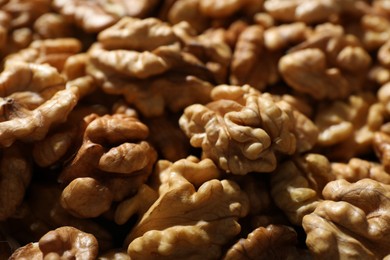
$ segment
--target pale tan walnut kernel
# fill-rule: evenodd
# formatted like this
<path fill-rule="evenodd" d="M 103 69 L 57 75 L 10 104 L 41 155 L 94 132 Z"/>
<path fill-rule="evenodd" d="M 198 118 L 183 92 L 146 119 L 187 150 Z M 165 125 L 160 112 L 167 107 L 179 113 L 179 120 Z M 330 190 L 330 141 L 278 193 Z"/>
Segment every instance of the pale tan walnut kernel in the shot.
<path fill-rule="evenodd" d="M 290 227 L 278 225 L 270 225 L 266 227 L 260 227 L 252 231 L 246 239 L 242 238 L 228 250 L 226 254 L 223 258 L 225 260 L 268 259 L 288 259 L 299 258 L 298 250 L 296 246 L 297 242 L 297 233 Z"/>
<path fill-rule="evenodd" d="M 287 161 L 279 165 L 271 177 L 271 194 L 276 204 L 287 216 L 292 224 L 301 225 L 304 216 L 314 211 L 318 204 L 322 199 L 321 193 L 324 186 L 329 182 L 335 180 L 335 178 L 332 174 L 330 163 L 327 158 L 319 154 L 306 154 L 306 155 Z"/>
<path fill-rule="evenodd" d="M 344 180 L 339 180 L 328 183 L 323 190 L 323 196 L 325 200 L 319 204 L 313 213 L 306 215 L 303 219 L 303 227 L 307 234 L 306 243 L 314 256 L 323 259 L 382 259 L 390 254 L 389 243 L 389 224 L 390 218 L 388 208 L 389 206 L 390 186 L 370 179 L 364 179 L 354 183 L 350 183 Z"/>
<path fill-rule="evenodd" d="M 221 247 L 240 232 L 240 226 L 237 222 L 238 218 L 244 217 L 248 212 L 248 199 L 235 182 L 228 180 L 219 181 L 215 178 L 219 172 L 214 164 L 209 160 L 197 162 L 193 157 L 171 164 L 167 161 L 163 162 L 162 168 L 153 175 L 155 182 L 160 183 L 159 197 L 144 215 L 127 237 L 128 253 L 131 259 L 143 259 L 147 258 L 162 259 L 197 259 L 201 258 L 216 259 L 222 255 Z"/>
<path fill-rule="evenodd" d="M 86 85 L 82 86 L 72 85 L 71 83 L 65 84 L 65 81 L 55 68 L 44 64 L 42 65 L 30 63 L 18 62 L 8 62 L 4 70 L 0 75 L 0 144 L 3 146 L 10 146 L 15 140 L 32 141 L 40 140 L 45 137 L 51 126 L 65 121 L 67 116 L 77 103 L 80 98 L 87 93 L 90 86 Z"/>
<path fill-rule="evenodd" d="M 211 95 L 214 101 L 205 105 L 195 104 L 186 108 L 178 123 L 189 138 L 192 146 L 202 148 L 203 156 L 211 159 L 224 170 L 235 174 L 244 175 L 250 172 L 269 172 L 275 170 L 277 163 L 277 157 L 282 154 L 294 154 L 297 150 L 297 138 L 307 138 L 294 134 L 296 123 L 292 107 L 283 101 L 278 101 L 268 93 L 261 93 L 247 85 L 241 87 L 237 86 L 220 85 L 214 88 Z"/>

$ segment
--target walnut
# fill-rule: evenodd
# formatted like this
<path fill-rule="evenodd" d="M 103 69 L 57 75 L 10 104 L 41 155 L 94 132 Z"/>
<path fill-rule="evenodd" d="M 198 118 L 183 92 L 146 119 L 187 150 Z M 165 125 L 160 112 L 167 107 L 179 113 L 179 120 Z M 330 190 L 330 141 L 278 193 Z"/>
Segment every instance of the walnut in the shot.
<path fill-rule="evenodd" d="M 317 0 L 313 1 L 297 0 L 286 1 L 282 0 L 269 0 L 264 2 L 264 9 L 273 17 L 278 20 L 287 22 L 300 21 L 307 23 L 313 23 L 324 22 L 330 20 L 336 16 L 341 14 L 344 12 L 355 13 L 359 13 L 358 7 L 355 5 L 361 1 L 347 0 L 342 1 L 332 0 Z"/>
<path fill-rule="evenodd" d="M 35 21 L 33 26 L 34 28 L 34 32 L 42 39 L 68 38 L 73 36 L 73 29 L 70 23 L 67 22 L 64 17 L 56 13 L 50 13 L 50 12 L 42 15 Z"/>
<path fill-rule="evenodd" d="M 304 23 L 300 22 L 296 22 L 289 24 L 283 24 L 278 26 L 274 26 L 267 28 L 264 32 L 264 44 L 266 48 L 272 51 L 283 49 L 292 45 L 295 45 L 306 40 L 310 32 L 310 30 Z"/>
<path fill-rule="evenodd" d="M 24 199 L 25 192 L 30 182 L 32 175 L 32 166 L 27 156 L 23 154 L 22 149 L 18 144 L 15 144 L 10 147 L 1 149 L 0 170 L 0 220 L 3 221 L 15 213 L 15 212 Z"/>
<path fill-rule="evenodd" d="M 39 260 L 43 259 L 43 255 L 41 250 L 39 248 L 38 242 L 33 243 L 31 242 L 24 246 L 19 248 L 10 256 L 9 260 L 29 260 L 27 259 L 35 260 Z"/>
<path fill-rule="evenodd" d="M 362 47 L 357 38 L 350 35 L 345 35 L 342 28 L 334 25 L 326 24 L 325 25 L 317 26 L 313 34 L 304 42 L 296 46 L 288 53 L 279 60 L 279 70 L 286 83 L 296 91 L 308 94 L 316 99 L 335 99 L 344 98 L 362 88 L 365 76 L 371 63 L 371 59 L 368 53 Z"/>
<path fill-rule="evenodd" d="M 14 252 L 10 259 L 62 259 L 66 258 L 83 259 L 96 259 L 98 252 L 98 244 L 95 237 L 92 235 L 81 231 L 73 227 L 68 226 L 64 226 L 49 232 L 40 238 L 39 242 L 35 243 L 30 243 Z"/>
<path fill-rule="evenodd" d="M 284 154 L 293 154 L 297 149 L 297 137 L 294 133 L 295 121 L 293 113 L 294 109 L 285 102 L 276 100 L 268 93 L 261 93 L 247 85 L 241 87 L 222 85 L 213 89 L 211 94 L 214 101 L 205 105 L 197 104 L 187 107 L 179 121 L 180 126 L 189 138 L 192 146 L 202 148 L 203 156 L 211 159 L 224 170 L 235 174 L 244 175 L 250 172 L 272 172 L 276 167 L 278 156 Z"/>
<path fill-rule="evenodd" d="M 322 199 L 321 192 L 324 186 L 329 182 L 335 180 L 335 178 L 332 174 L 330 164 L 327 158 L 319 154 L 308 154 L 285 162 L 280 165 L 271 176 L 271 194 L 276 204 L 287 216 L 292 224 L 300 225 L 304 216 L 314 211 L 317 205 Z"/>
<path fill-rule="evenodd" d="M 238 185 L 234 181 L 224 180 L 220 181 L 214 178 L 218 172 L 217 168 L 210 160 L 197 162 L 192 157 L 170 165 L 166 161 L 161 173 L 157 172 L 155 177 L 159 179 L 159 197 L 144 215 L 127 237 L 128 253 L 131 259 L 138 259 L 150 257 L 164 259 L 196 257 L 217 258 L 221 256 L 221 247 L 240 232 L 240 226 L 237 222 L 238 218 L 246 216 L 248 209 L 248 200 L 245 193 L 241 192 Z"/>
<path fill-rule="evenodd" d="M 205 15 L 209 17 L 216 18 L 221 18 L 228 17 L 238 12 L 243 9 L 247 8 L 252 10 L 247 10 L 254 13 L 261 8 L 263 1 L 250 0 L 246 0 L 242 1 L 238 0 L 225 1 L 223 2 L 215 1 L 199 0 L 199 8 L 201 12 Z"/>
<path fill-rule="evenodd" d="M 33 63 L 42 64 L 46 63 L 54 67 L 59 71 L 62 71 L 63 66 L 66 61 L 70 56 L 74 55 L 80 51 L 82 46 L 80 41 L 74 38 L 61 38 L 57 39 L 53 39 L 39 40 L 34 41 L 30 44 L 28 48 L 20 50 L 19 52 L 10 55 L 5 58 L 5 62 L 16 61 L 21 61 L 29 63 Z"/>
<path fill-rule="evenodd" d="M 332 162 L 331 164 L 332 174 L 338 179 L 344 179 L 349 182 L 356 182 L 360 180 L 365 178 L 369 178 L 382 183 L 386 184 L 390 184 L 390 175 L 387 171 L 386 166 L 378 163 L 372 162 L 357 158 L 351 158 L 348 163 L 344 163 Z"/>
<path fill-rule="evenodd" d="M 296 246 L 297 242 L 297 233 L 290 227 L 278 225 L 270 225 L 266 227 L 260 227 L 252 231 L 246 239 L 242 238 L 231 247 L 223 258 L 224 260 L 235 259 L 239 260 L 250 259 L 284 259 L 294 257 L 300 257 Z"/>
<path fill-rule="evenodd" d="M 76 151 L 78 145 L 82 140 L 82 132 L 84 131 L 83 118 L 90 114 L 96 114 L 101 116 L 108 113 L 108 109 L 103 106 L 76 106 L 74 110 L 71 111 L 66 122 L 58 125 L 49 132 L 43 140 L 34 142 L 32 153 L 34 160 L 40 167 L 54 167 L 62 164 L 73 156 Z"/>
<path fill-rule="evenodd" d="M 314 121 L 318 127 L 320 132 L 318 138 L 318 145 L 329 150 L 324 152 L 331 158 L 335 160 L 340 159 L 347 159 L 353 156 L 365 154 L 370 152 L 375 130 L 378 131 L 381 125 L 383 111 L 377 104 L 374 96 L 368 92 L 364 92 L 356 95 L 350 95 L 347 100 L 334 101 L 330 103 L 326 103 L 320 104 L 316 115 Z"/>
<path fill-rule="evenodd" d="M 151 171 L 157 156 L 155 150 L 145 140 L 149 133 L 147 127 L 136 118 L 123 114 L 105 115 L 100 117 L 94 113 L 84 118 L 86 124 L 82 144 L 74 158 L 67 167 L 64 168 L 59 178 L 61 182 L 65 183 L 68 187 L 64 189 L 61 198 L 61 205 L 73 215 L 84 218 L 91 217 L 95 217 L 107 211 L 110 206 L 112 201 L 120 201 L 136 193 L 139 186 L 141 186 L 146 180 Z M 85 204 L 90 205 L 94 210 L 86 209 Z M 78 198 L 79 203 L 73 203 L 73 198 Z"/>
<path fill-rule="evenodd" d="M 85 76 L 87 74 L 86 70 L 87 64 L 89 60 L 89 55 L 86 53 L 78 53 L 68 57 L 63 65 L 62 73 L 66 78 L 68 80 L 72 80 L 81 77 Z"/>
<path fill-rule="evenodd" d="M 379 158 L 386 172 L 390 173 L 390 135 L 384 132 L 379 131 L 375 133 L 373 141 L 373 147 L 375 152 Z"/>
<path fill-rule="evenodd" d="M 174 32 L 170 25 L 155 18 L 139 19 L 128 17 L 124 17 L 114 25 L 100 32 L 98 36 L 98 41 L 102 44 L 103 48 L 108 50 L 121 49 L 126 49 L 138 51 L 152 51 L 157 48 L 164 45 L 170 45 L 178 41 L 179 39 Z"/>
<path fill-rule="evenodd" d="M 382 259 L 390 254 L 388 246 L 389 242 L 389 235 L 388 221 L 389 217 L 387 209 L 390 186 L 370 179 L 364 179 L 354 183 L 350 183 L 344 180 L 339 180 L 328 183 L 323 190 L 323 196 L 325 200 L 319 204 L 313 213 L 306 215 L 303 219 L 303 227 L 307 234 L 306 244 L 314 256 L 320 258 L 347 258 Z"/>
<path fill-rule="evenodd" d="M 50 10 L 51 0 L 33 0 L 29 1 L 17 0 L 8 0 L 5 4 L 1 6 L 1 9 L 11 15 L 12 18 L 10 22 L 10 27 L 14 29 L 24 27 L 30 26 L 37 18 L 46 13 Z"/>
<path fill-rule="evenodd" d="M 93 1 L 83 0 L 73 0 L 69 1 L 61 0 L 54 0 L 52 4 L 55 9 L 69 22 L 73 23 L 80 27 L 87 32 L 91 33 L 100 31 L 110 26 L 121 18 L 114 12 L 114 13 L 110 11 L 110 1 L 105 0 L 97 2 Z M 113 9 L 118 12 L 122 10 L 117 10 Z"/>
<path fill-rule="evenodd" d="M 277 53 L 271 53 L 267 51 L 264 45 L 264 33 L 262 27 L 257 25 L 253 25 L 246 28 L 238 37 L 230 68 L 230 79 L 231 84 L 239 85 L 248 84 L 257 89 L 262 90 L 269 84 L 275 83 L 279 78 L 277 70 L 277 62 L 280 55 Z"/>
<path fill-rule="evenodd" d="M 7 62 L 5 69 L 0 76 L 1 94 L 2 92 L 1 105 L 1 110 L 0 137 L 2 146 L 10 146 L 15 140 L 32 141 L 42 140 L 46 135 L 50 127 L 65 121 L 67 116 L 77 103 L 79 99 L 90 92 L 93 87 L 93 85 L 83 81 L 71 81 L 65 84 L 64 80 L 54 67 L 43 65 L 12 61 L 14 62 Z"/>

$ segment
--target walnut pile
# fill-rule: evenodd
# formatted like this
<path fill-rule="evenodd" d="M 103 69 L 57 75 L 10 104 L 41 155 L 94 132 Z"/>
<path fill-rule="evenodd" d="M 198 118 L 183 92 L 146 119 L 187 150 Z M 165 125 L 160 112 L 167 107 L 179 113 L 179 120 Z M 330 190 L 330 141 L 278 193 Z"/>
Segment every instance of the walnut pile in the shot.
<path fill-rule="evenodd" d="M 390 7 L 386 0 L 43 0 L 0 0 L 0 176 L 0 259 L 7 259 L 290 259 L 389 259 L 390 193 Z"/>

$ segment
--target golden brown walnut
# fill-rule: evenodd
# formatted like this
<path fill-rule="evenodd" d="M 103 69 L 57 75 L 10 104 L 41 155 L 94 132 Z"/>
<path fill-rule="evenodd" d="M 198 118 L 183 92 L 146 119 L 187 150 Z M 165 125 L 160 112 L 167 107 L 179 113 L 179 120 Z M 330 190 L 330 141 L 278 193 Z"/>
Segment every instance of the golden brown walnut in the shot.
<path fill-rule="evenodd" d="M 98 36 L 98 41 L 102 44 L 103 48 L 108 50 L 119 49 L 125 49 L 139 51 L 152 51 L 160 46 L 166 45 L 170 45 L 178 41 L 179 39 L 175 34 L 171 26 L 167 23 L 155 18 L 140 19 L 128 17 L 124 17 L 114 25 L 100 32 Z"/>
<path fill-rule="evenodd" d="M 136 195 L 128 199 L 121 202 L 118 206 L 115 211 L 115 217 L 114 219 L 116 223 L 120 225 L 126 223 L 133 215 L 137 214 L 138 216 L 142 216 L 158 198 L 158 193 L 146 184 L 142 184 L 139 188 Z"/>
<path fill-rule="evenodd" d="M 142 79 L 161 74 L 169 70 L 172 66 L 172 59 L 180 56 L 178 46 L 174 45 L 170 46 L 160 46 L 151 52 L 147 51 L 141 52 L 131 50 L 119 49 L 109 51 L 102 48 L 101 44 L 96 43 L 89 49 L 90 61 L 93 65 L 107 73 L 113 74 L 116 73 L 122 76 L 124 76 Z"/>
<path fill-rule="evenodd" d="M 81 178 L 77 178 L 68 184 L 68 185 L 63 191 L 61 198 L 61 205 L 69 212 L 73 215 L 82 218 L 86 216 L 89 217 L 98 217 L 102 212 L 106 212 L 110 207 L 112 202 L 113 196 L 109 189 L 105 186 L 95 179 L 88 177 Z"/>
<path fill-rule="evenodd" d="M 39 248 L 38 242 L 34 242 L 34 243 L 31 242 L 22 247 L 18 248 L 10 257 L 9 260 L 41 260 L 43 259 L 43 255 L 41 250 Z"/>
<path fill-rule="evenodd" d="M 109 94 L 123 95 L 127 103 L 135 106 L 140 113 L 146 117 L 152 117 L 163 116 L 166 110 L 173 112 L 180 112 L 186 107 L 192 104 L 197 103 L 203 104 L 210 101 L 210 93 L 213 87 L 210 83 L 195 76 L 173 73 L 169 73 L 161 76 L 150 79 L 151 80 L 129 82 L 112 77 L 112 78 L 104 82 L 102 87 L 105 92 Z"/>
<path fill-rule="evenodd" d="M 278 100 L 268 93 L 261 93 L 247 85 L 241 87 L 237 86 L 220 85 L 213 89 L 211 95 L 213 102 L 203 105 L 197 104 L 187 107 L 179 121 L 180 126 L 189 138 L 192 146 L 202 148 L 203 156 L 211 159 L 224 170 L 234 174 L 244 175 L 250 172 L 272 172 L 276 167 L 278 156 L 284 154 L 294 154 L 297 150 L 297 137 L 306 139 L 305 135 L 295 135 L 295 126 L 294 109 L 282 100 Z"/>
<path fill-rule="evenodd" d="M 64 257 L 70 258 L 92 260 L 97 258 L 98 252 L 98 243 L 95 237 L 91 234 L 83 232 L 73 227 L 68 226 L 64 226 L 56 229 L 47 233 L 39 241 L 39 248 L 42 252 L 44 258 L 60 259 Z"/>
<path fill-rule="evenodd" d="M 349 0 L 340 1 L 336 0 L 317 0 L 313 1 L 299 0 L 292 0 L 288 1 L 282 0 L 269 0 L 264 2 L 264 9 L 273 17 L 277 20 L 282 21 L 288 22 L 299 21 L 307 23 L 315 23 L 324 22 L 332 19 L 332 17 L 339 15 L 345 12 L 352 13 L 359 13 L 358 7 L 356 3 L 358 3 L 361 1 Z"/>
<path fill-rule="evenodd" d="M 276 259 L 299 258 L 298 250 L 296 246 L 297 242 L 297 235 L 293 228 L 287 226 L 277 225 L 270 225 L 266 227 L 260 227 L 252 231 L 246 238 L 242 238 L 231 247 L 223 258 L 225 260 L 238 260 L 261 259 Z"/>
<path fill-rule="evenodd" d="M 35 260 L 42 259 L 78 259 L 95 260 L 98 254 L 98 243 L 96 239 L 93 235 L 81 231 L 73 227 L 68 226 L 64 226 L 51 231 L 50 231 L 40 238 L 39 242 L 34 243 L 30 243 L 14 252 L 10 259 L 31 259 Z"/>
<path fill-rule="evenodd" d="M 39 38 L 44 39 L 67 38 L 72 37 L 74 34 L 71 24 L 67 22 L 63 16 L 59 14 L 50 12 L 42 15 L 35 21 L 33 27 L 34 27 L 34 31 L 38 36 Z"/>
<path fill-rule="evenodd" d="M 22 152 L 22 148 L 17 144 L 15 144 L 10 147 L 1 149 L 0 170 L 0 221 L 4 221 L 9 217 L 14 214 L 17 209 L 22 202 L 32 176 L 32 166 L 27 156 Z"/>
<path fill-rule="evenodd" d="M 120 19 L 115 13 L 110 12 L 110 1 L 105 0 L 97 2 L 98 1 L 78 0 L 73 0 L 69 1 L 65 0 L 54 0 L 52 4 L 53 6 L 68 22 L 73 23 L 80 27 L 85 31 L 89 33 L 99 32 L 104 29 L 110 26 Z M 115 11 L 121 11 L 120 9 Z"/>
<path fill-rule="evenodd" d="M 81 218 L 95 217 L 107 211 L 113 201 L 120 201 L 127 197 L 134 195 L 138 189 L 146 180 L 151 172 L 154 163 L 157 157 L 155 150 L 148 142 L 144 141 L 147 137 L 149 133 L 147 126 L 142 123 L 135 117 L 124 114 L 105 115 L 100 117 L 96 114 L 92 114 L 84 118 L 86 125 L 81 146 L 77 152 L 73 160 L 63 170 L 59 178 L 61 182 L 69 186 L 64 189 L 61 198 L 61 205 L 73 215 Z M 71 202 L 76 198 L 80 203 Z"/>
<path fill-rule="evenodd" d="M 89 59 L 89 55 L 86 53 L 79 53 L 71 56 L 66 59 L 65 63 L 64 63 L 62 72 L 64 76 L 65 76 L 67 80 L 72 80 L 81 77 L 85 76 L 87 74 L 86 71 L 87 64 Z"/>
<path fill-rule="evenodd" d="M 20 50 L 19 52 L 10 55 L 5 58 L 5 62 L 16 61 L 21 61 L 29 63 L 45 64 L 45 63 L 55 67 L 58 71 L 62 71 L 64 64 L 69 57 L 74 55 L 80 52 L 82 46 L 80 41 L 74 38 L 57 38 L 59 39 L 54 39 L 38 40 L 34 41 L 30 44 L 28 48 Z"/>
<path fill-rule="evenodd" d="M 267 85 L 275 83 L 279 78 L 277 70 L 277 62 L 280 55 L 277 53 L 272 53 L 267 50 L 264 45 L 264 31 L 262 27 L 258 25 L 253 25 L 247 27 L 238 37 L 230 67 L 230 77 L 229 79 L 231 84 L 238 85 L 248 84 L 257 89 L 264 90 Z"/>
<path fill-rule="evenodd" d="M 153 176 L 156 188 L 159 192 L 159 197 L 144 215 L 127 237 L 125 244 L 129 244 L 128 253 L 131 259 L 141 259 L 150 258 L 159 259 L 198 258 L 205 257 L 209 259 L 219 258 L 222 253 L 220 248 L 241 231 L 237 219 L 243 217 L 248 213 L 248 198 L 234 181 L 214 179 L 221 174 L 211 160 L 207 159 L 200 161 L 192 157 L 172 163 L 165 161 L 160 161 Z"/>
<path fill-rule="evenodd" d="M 351 35 L 344 34 L 342 27 L 329 24 L 325 24 L 317 27 L 310 37 L 305 41 L 296 46 L 288 53 L 281 58 L 278 65 L 280 73 L 288 85 L 297 91 L 308 94 L 316 99 L 335 99 L 344 98 L 363 87 L 365 76 L 371 63 L 371 57 L 361 45 L 357 38 Z"/>
<path fill-rule="evenodd" d="M 350 158 L 354 156 L 365 154 L 370 152 L 374 134 L 379 129 L 382 124 L 384 112 L 380 104 L 376 103 L 375 97 L 369 92 L 364 92 L 352 95 L 345 100 L 334 101 L 329 103 L 323 103 L 319 105 L 314 121 L 320 132 L 318 138 L 318 145 L 329 150 L 324 152 L 333 160 Z"/>
<path fill-rule="evenodd" d="M 222 1 L 224 2 L 214 0 L 212 1 L 203 0 L 199 0 L 199 8 L 201 12 L 205 15 L 209 17 L 216 18 L 225 18 L 237 13 L 242 10 L 247 8 L 249 12 L 256 13 L 256 11 L 259 11 L 262 6 L 262 0 L 246 0 L 242 1 L 238 0 Z"/>
<path fill-rule="evenodd" d="M 173 27 L 175 32 L 184 42 L 183 51 L 190 53 L 200 60 L 213 75 L 214 81 L 221 84 L 227 82 L 229 66 L 232 56 L 232 52 L 225 39 L 225 30 L 221 29 L 212 29 L 207 30 L 201 34 L 196 36 L 191 35 L 189 25 L 185 23 L 181 23 Z"/>
<path fill-rule="evenodd" d="M 177 0 L 173 1 L 165 1 L 160 11 L 159 16 L 161 19 L 169 21 L 172 24 L 177 24 L 181 22 L 186 22 L 199 33 L 202 32 L 208 28 L 211 21 L 210 18 L 201 13 L 199 6 L 199 0 Z"/>
<path fill-rule="evenodd" d="M 62 164 L 73 156 L 82 140 L 82 135 L 84 125 L 82 123 L 84 117 L 90 114 L 96 114 L 101 116 L 108 113 L 108 109 L 101 105 L 87 106 L 78 105 L 70 113 L 67 119 L 67 121 L 51 129 L 44 139 L 39 141 L 34 142 L 32 153 L 34 160 L 40 167 L 54 167 Z M 84 78 L 80 78 L 77 80 L 81 80 Z"/>
<path fill-rule="evenodd" d="M 389 247 L 389 211 L 387 210 L 389 206 L 390 186 L 370 179 L 364 179 L 354 183 L 350 183 L 344 180 L 339 180 L 328 183 L 323 190 L 324 201 L 319 203 L 315 211 L 303 218 L 303 227 L 307 234 L 306 244 L 315 257 L 323 259 L 382 259 L 390 254 Z"/>
<path fill-rule="evenodd" d="M 41 65 L 14 61 L 15 62 L 7 62 L 4 70 L 0 75 L 0 119 L 0 142 L 2 146 L 10 146 L 15 140 L 32 141 L 42 140 L 52 126 L 65 121 L 67 116 L 77 103 L 79 99 L 88 93 L 93 86 L 88 84 L 76 85 L 71 82 L 65 84 L 64 80 L 55 68 L 45 64 Z"/>
<path fill-rule="evenodd" d="M 356 182 L 360 180 L 365 178 L 369 178 L 382 183 L 386 184 L 390 184 L 390 175 L 386 169 L 386 165 L 368 161 L 362 159 L 356 158 L 351 158 L 348 163 L 344 163 L 332 162 L 331 164 L 332 174 L 338 179 L 344 179 L 349 182 Z"/>
<path fill-rule="evenodd" d="M 10 26 L 12 29 L 31 26 L 37 18 L 46 13 L 50 11 L 51 4 L 51 0 L 33 0 L 29 1 L 13 0 L 8 0 L 5 4 L 1 6 L 1 9 L 11 15 L 12 18 L 10 22 Z"/>
<path fill-rule="evenodd" d="M 321 193 L 324 186 L 329 182 L 335 180 L 335 177 L 332 175 L 330 163 L 326 157 L 322 155 L 313 153 L 311 154 L 307 154 L 285 162 L 281 164 L 271 176 L 271 194 L 276 204 L 287 216 L 291 222 L 296 225 L 301 225 L 304 216 L 314 211 L 317 205 L 322 199 Z"/>
<path fill-rule="evenodd" d="M 274 51 L 286 48 L 292 45 L 295 45 L 306 40 L 310 32 L 310 30 L 304 23 L 300 22 L 297 22 L 289 24 L 283 24 L 278 26 L 274 26 L 267 28 L 264 32 L 264 43 L 265 47 L 269 50 Z"/>

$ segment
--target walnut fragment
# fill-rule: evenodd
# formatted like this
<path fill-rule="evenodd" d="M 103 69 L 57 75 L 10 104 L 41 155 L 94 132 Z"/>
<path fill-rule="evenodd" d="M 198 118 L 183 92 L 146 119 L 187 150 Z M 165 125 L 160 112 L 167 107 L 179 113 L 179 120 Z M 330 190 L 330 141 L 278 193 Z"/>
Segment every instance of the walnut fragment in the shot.
<path fill-rule="evenodd" d="M 387 209 L 389 205 L 389 196 L 390 186 L 370 179 L 364 179 L 354 183 L 350 183 L 344 180 L 339 180 L 328 183 L 323 190 L 323 196 L 325 200 L 319 204 L 313 213 L 306 215 L 303 219 L 303 226 L 307 234 L 307 238 L 306 243 L 314 256 L 322 258 L 351 258 L 382 259 L 390 254 L 388 246 L 389 242 L 389 212 Z"/>

